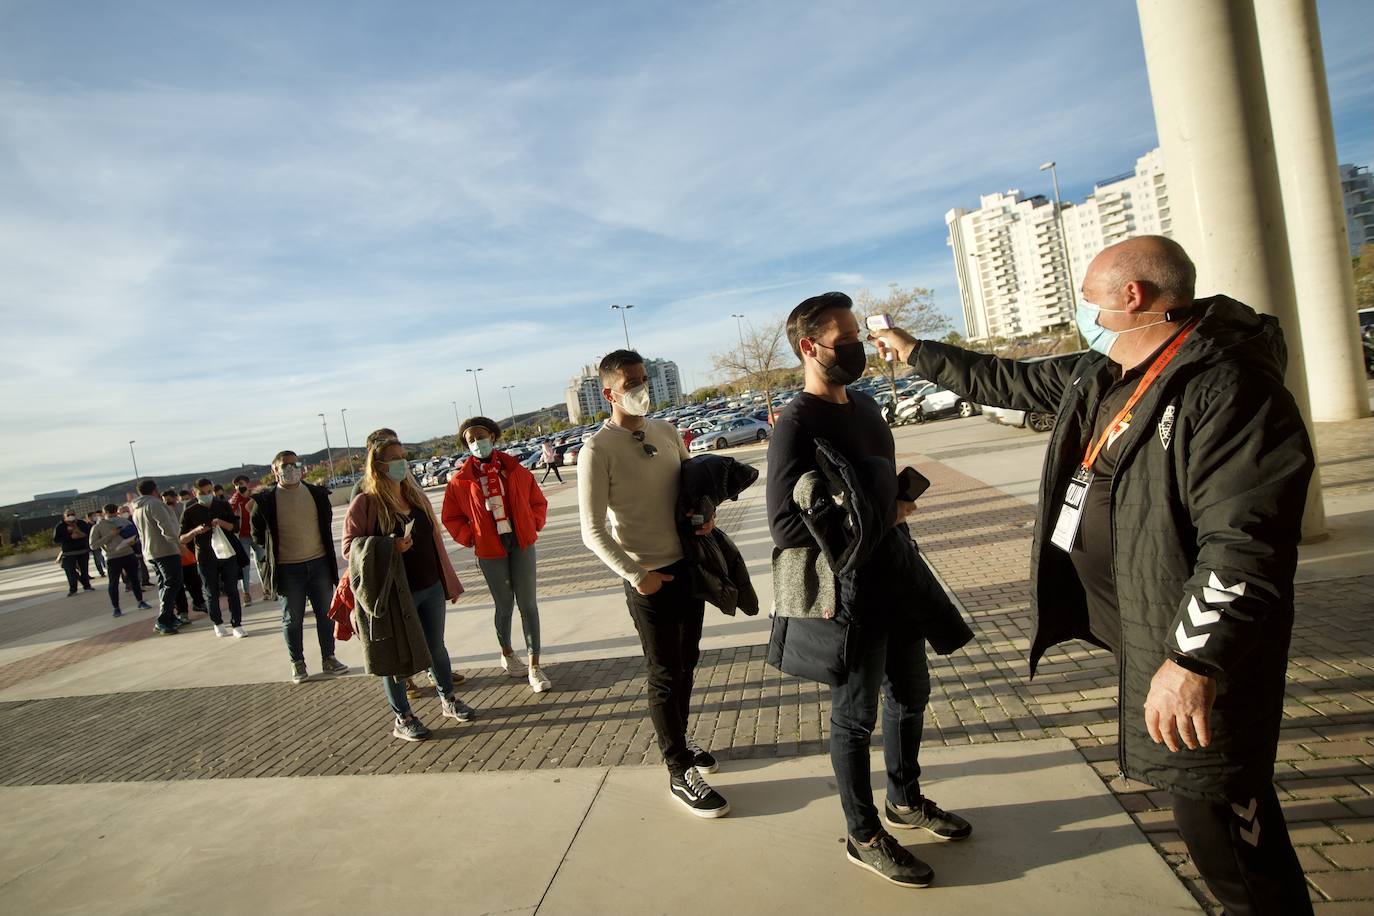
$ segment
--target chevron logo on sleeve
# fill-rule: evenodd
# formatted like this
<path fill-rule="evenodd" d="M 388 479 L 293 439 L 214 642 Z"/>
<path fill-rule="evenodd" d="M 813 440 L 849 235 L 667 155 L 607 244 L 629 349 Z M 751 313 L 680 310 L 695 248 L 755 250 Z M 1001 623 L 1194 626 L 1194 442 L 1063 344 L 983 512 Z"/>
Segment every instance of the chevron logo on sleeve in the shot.
<path fill-rule="evenodd" d="M 1195 596 L 1191 596 L 1187 606 L 1188 622 L 1194 630 L 1217 623 L 1221 618 L 1221 612 L 1209 609 L 1205 611 Z M 1189 635 L 1185 622 L 1180 622 L 1174 634 L 1179 647 L 1185 653 L 1199 649 L 1206 645 L 1211 634 L 1206 632 Z"/>
<path fill-rule="evenodd" d="M 1243 580 L 1232 586 L 1225 586 L 1215 572 L 1211 572 L 1207 586 L 1203 588 L 1204 600 L 1210 604 L 1228 604 L 1232 602 L 1238 597 L 1242 597 L 1246 589 L 1246 584 Z"/>
<path fill-rule="evenodd" d="M 1240 827 L 1239 833 L 1242 839 L 1253 847 L 1257 847 L 1260 833 L 1260 823 L 1256 816 L 1258 804 L 1257 798 L 1252 798 L 1247 808 L 1236 804 L 1231 805 L 1233 811 L 1245 826 Z"/>

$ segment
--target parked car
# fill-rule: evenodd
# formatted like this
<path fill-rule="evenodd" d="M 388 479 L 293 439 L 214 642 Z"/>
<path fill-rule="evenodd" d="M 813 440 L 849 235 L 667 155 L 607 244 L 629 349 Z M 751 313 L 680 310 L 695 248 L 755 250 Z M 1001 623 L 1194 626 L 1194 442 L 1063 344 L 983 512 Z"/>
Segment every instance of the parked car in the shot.
<path fill-rule="evenodd" d="M 1026 411 L 986 406 L 982 406 L 981 410 L 989 421 L 1020 428 L 1027 428 L 1037 432 L 1048 432 L 1054 429 L 1056 422 L 1056 416 L 1053 412 Z M 1072 353 L 1028 358 L 1020 361 L 1026 363 L 1037 363 L 1052 360 L 1077 361 L 1086 351 L 1078 351 Z"/>
<path fill-rule="evenodd" d="M 931 382 L 926 382 L 908 394 L 906 399 L 915 399 L 919 404 L 922 420 L 931 420 L 949 416 L 970 417 L 980 412 L 980 406 L 958 395 L 954 392 L 938 386 Z M 899 402 L 898 413 L 902 412 L 902 406 Z"/>
<path fill-rule="evenodd" d="M 737 418 L 702 431 L 692 442 L 689 447 L 689 452 L 697 452 L 754 442 L 763 442 L 769 437 L 770 429 L 767 423 L 750 418 Z"/>

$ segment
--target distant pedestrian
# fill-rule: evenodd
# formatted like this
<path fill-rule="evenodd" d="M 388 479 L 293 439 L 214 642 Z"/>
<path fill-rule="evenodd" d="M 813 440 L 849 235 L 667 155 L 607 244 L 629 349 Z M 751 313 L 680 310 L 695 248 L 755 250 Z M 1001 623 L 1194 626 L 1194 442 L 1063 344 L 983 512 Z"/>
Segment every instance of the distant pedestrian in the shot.
<path fill-rule="evenodd" d="M 443 523 L 456 543 L 473 549 L 495 604 L 495 631 L 502 654 L 502 666 L 509 677 L 526 679 L 535 693 L 547 691 L 552 684 L 540 665 L 540 631 L 537 601 L 535 543 L 547 517 L 547 501 L 532 473 L 513 457 L 495 448 L 500 436 L 500 425 L 486 417 L 474 417 L 463 422 L 458 435 L 472 454 L 447 482 L 442 511 Z M 512 615 L 518 602 L 529 667 L 511 647 Z"/>
<path fill-rule="evenodd" d="M 119 507 L 111 502 L 104 507 L 103 517 L 93 527 L 89 535 L 92 549 L 99 549 L 106 555 L 108 563 L 107 587 L 113 616 L 118 617 L 122 615 L 119 589 L 121 577 L 135 597 L 139 609 L 150 609 L 143 597 L 136 548 L 138 541 L 137 529 L 131 520 L 119 514 Z"/>
<path fill-rule="evenodd" d="M 237 522 L 235 534 L 243 547 L 249 560 L 241 570 L 243 601 L 245 607 L 252 605 L 251 584 L 252 571 L 256 568 L 261 582 L 262 549 L 254 543 L 251 536 L 250 510 L 252 501 L 251 482 L 247 476 L 240 474 L 233 479 L 233 490 L 228 499 L 229 506 L 234 512 Z M 264 595 L 264 599 L 270 600 L 269 596 Z"/>
<path fill-rule="evenodd" d="M 86 591 L 93 591 L 89 573 L 89 527 L 87 523 L 78 518 L 74 510 L 68 509 L 54 528 L 53 539 L 60 549 L 59 561 L 68 581 L 69 588 L 68 597 L 74 596 L 78 589 L 78 584 Z"/>
<path fill-rule="evenodd" d="M 339 576 L 332 532 L 332 510 L 327 489 L 302 481 L 303 471 L 295 451 L 283 450 L 271 462 L 276 483 L 255 494 L 250 512 L 253 541 L 264 548 L 263 578 L 265 591 L 277 594 L 282 607 L 283 633 L 292 666 L 291 681 L 298 685 L 309 677 L 304 655 L 303 626 L 307 599 L 315 619 L 323 672 L 333 675 L 345 674 L 350 668 L 336 659 L 333 623 L 327 615 Z"/>
<path fill-rule="evenodd" d="M 545 482 L 550 472 L 554 474 L 559 483 L 563 482 L 559 469 L 560 458 L 552 442 L 546 439 L 541 446 L 541 458 L 545 471 L 540 483 Z"/>
<path fill-rule="evenodd" d="M 183 544 L 193 544 L 203 589 L 203 599 L 209 613 L 216 638 L 233 634 L 237 639 L 248 635 L 242 626 L 242 610 L 237 588 L 241 566 L 247 563 L 247 555 L 237 538 L 238 521 L 226 500 L 214 496 L 211 482 L 207 477 L 196 481 L 198 502 L 188 507 L 182 517 L 180 539 Z M 226 598 L 230 613 L 230 627 L 225 627 L 220 606 L 221 593 Z"/>
<path fill-rule="evenodd" d="M 178 631 L 178 622 L 175 611 L 176 599 L 183 586 L 179 526 L 174 511 L 160 498 L 155 480 L 145 479 L 138 483 L 139 496 L 133 507 L 132 516 L 142 542 L 145 554 L 151 561 L 156 576 L 159 595 L 159 614 L 154 629 L 162 635 L 175 635 Z"/>
<path fill-rule="evenodd" d="M 98 548 L 91 546 L 91 559 L 98 573 L 101 577 L 106 577 L 106 568 L 104 552 Z M 101 518 L 101 513 L 98 511 L 93 511 L 86 514 L 85 520 L 89 530 L 94 528 L 97 523 Z"/>
<path fill-rule="evenodd" d="M 401 552 L 408 603 L 417 616 L 431 665 L 429 669 L 441 703 L 441 714 L 462 723 L 472 720 L 477 713 L 454 693 L 450 656 L 445 644 L 446 602 L 456 602 L 464 590 L 444 549 L 438 523 L 429 500 L 412 477 L 402 446 L 396 439 L 381 439 L 370 444 L 362 480 L 363 492 L 350 503 L 343 530 L 342 549 L 346 558 L 360 544 L 382 539 L 382 548 Z M 384 692 L 394 715 L 393 736 L 407 741 L 423 741 L 431 733 L 411 709 L 403 675 L 382 677 Z M 360 591 L 384 592 L 363 581 Z"/>

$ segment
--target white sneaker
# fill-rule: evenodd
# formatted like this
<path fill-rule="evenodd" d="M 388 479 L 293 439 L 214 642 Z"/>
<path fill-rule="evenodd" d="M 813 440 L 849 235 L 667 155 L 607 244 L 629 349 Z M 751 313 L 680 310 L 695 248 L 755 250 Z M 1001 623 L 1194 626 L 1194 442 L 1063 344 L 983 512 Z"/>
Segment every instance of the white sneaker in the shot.
<path fill-rule="evenodd" d="M 229 635 L 229 628 L 221 624 L 214 624 L 213 630 L 216 637 L 224 637 Z"/>
<path fill-rule="evenodd" d="M 539 666 L 531 666 L 528 670 L 528 680 L 534 693 L 541 693 L 551 689 L 551 682 Z"/>
<path fill-rule="evenodd" d="M 509 677 L 523 679 L 527 677 L 527 667 L 524 661 L 514 652 L 510 655 L 503 655 L 501 663 L 504 670 Z"/>
<path fill-rule="evenodd" d="M 232 633 L 235 638 L 244 638 L 248 635 L 242 626 L 237 626 L 232 628 Z"/>

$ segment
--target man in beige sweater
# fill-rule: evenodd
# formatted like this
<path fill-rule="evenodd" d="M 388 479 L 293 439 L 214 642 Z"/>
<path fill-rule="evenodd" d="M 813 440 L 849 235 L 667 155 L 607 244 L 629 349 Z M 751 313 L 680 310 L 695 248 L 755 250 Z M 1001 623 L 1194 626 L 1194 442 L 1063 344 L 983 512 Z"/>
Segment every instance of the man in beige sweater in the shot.
<path fill-rule="evenodd" d="M 626 600 L 646 657 L 649 712 L 670 777 L 670 794 L 695 815 L 706 818 L 722 817 L 730 810 L 727 802 L 700 774 L 717 770 L 716 758 L 687 738 L 690 698 L 703 623 L 704 598 L 692 596 L 692 572 L 684 557 L 675 517 L 681 465 L 689 456 L 675 427 L 663 420 L 645 418 L 651 407 L 647 373 L 641 355 L 627 349 L 609 353 L 599 365 L 604 397 L 612 406 L 612 418 L 584 442 L 577 461 L 582 541 L 625 581 Z M 715 524 L 710 519 L 696 534 L 707 535 Z"/>

